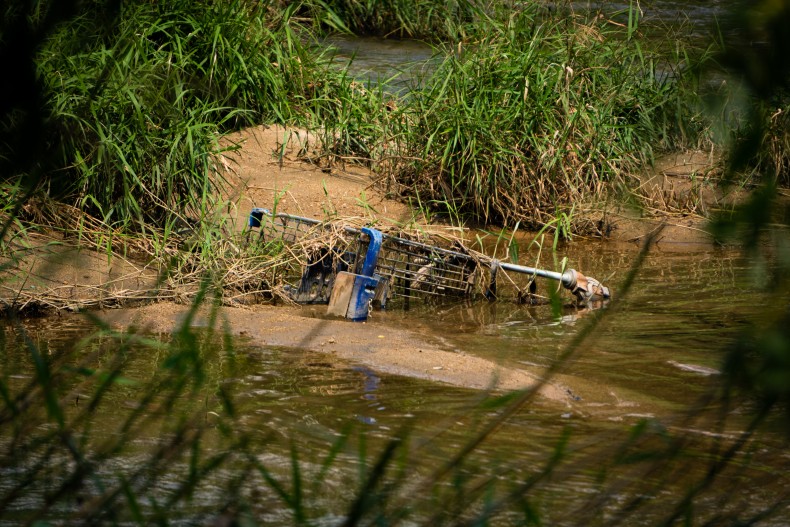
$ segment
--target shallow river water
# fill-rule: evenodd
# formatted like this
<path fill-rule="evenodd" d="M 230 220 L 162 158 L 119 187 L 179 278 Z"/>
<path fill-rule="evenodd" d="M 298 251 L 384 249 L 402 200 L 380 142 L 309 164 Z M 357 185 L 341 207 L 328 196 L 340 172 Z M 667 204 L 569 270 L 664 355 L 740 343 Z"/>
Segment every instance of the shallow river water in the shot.
<path fill-rule="evenodd" d="M 263 346 L 242 338 L 228 342 L 204 337 L 206 387 L 179 397 L 169 414 L 180 415 L 182 407 L 211 420 L 221 412 L 217 396 L 219 386 L 233 394 L 235 408 L 234 435 L 256 438 L 249 450 L 276 476 L 289 481 L 293 451 L 297 451 L 303 472 L 313 478 L 340 438 L 348 438 L 317 487 L 305 492 L 305 510 L 319 524 L 334 525 L 342 519 L 360 484 L 359 467 L 372 463 L 388 442 L 409 432 L 409 447 L 395 464 L 403 470 L 403 480 L 392 494 L 393 508 L 406 510 L 419 522 L 431 522 L 437 511 L 432 496 L 448 507 L 459 477 L 470 504 L 485 499 L 472 491 L 482 481 L 503 493 L 536 477 L 527 494 L 546 525 L 606 524 L 651 525 L 668 516 L 686 492 L 702 479 L 717 458 L 716 445 L 732 445 L 746 428 L 753 411 L 752 401 L 736 399 L 723 422 L 717 418 L 720 404 L 704 398 L 715 388 L 724 353 L 745 325 L 759 320 L 766 310 L 756 287 L 761 271 L 732 250 L 661 245 L 647 256 L 630 293 L 608 308 L 601 323 L 564 364 L 557 377 L 573 393 L 573 405 L 535 398 L 509 416 L 448 476 L 414 496 L 409 488 L 422 482 L 509 407 L 497 395 L 379 372 L 359 364 L 340 363 L 323 353 Z M 527 307 L 506 301 L 427 306 L 376 313 L 370 324 L 402 328 L 439 338 L 445 348 L 494 360 L 506 367 L 552 367 L 592 320 L 592 315 L 571 308 L 555 315 L 549 306 Z M 782 429 L 773 430 L 770 420 L 717 477 L 715 484 L 695 497 L 694 522 L 714 521 L 718 513 L 746 518 L 786 499 L 790 488 L 790 461 Z M 3 379 L 19 387 L 32 378 L 33 365 L 23 337 L 54 361 L 94 329 L 92 323 L 77 316 L 4 327 Z M 638 252 L 634 246 L 578 242 L 562 250 L 574 267 L 607 282 L 616 295 Z M 180 514 L 186 522 L 205 522 L 221 505 L 224 489 L 246 465 L 238 461 L 215 470 Z M 140 395 L 133 384 L 119 383 L 96 411 L 91 426 L 92 441 L 114 436 Z M 168 434 L 158 415 L 154 425 L 141 431 L 124 452 L 100 464 L 107 478 L 142 465 L 149 450 Z M 260 475 L 247 477 L 239 492 L 255 496 L 255 517 L 274 524 L 292 523 L 289 512 Z M 125 356 L 123 378 L 142 383 L 169 363 L 163 352 L 133 345 Z M 92 368 L 108 368 L 117 349 L 116 340 L 98 337 L 79 347 L 69 364 L 87 360 Z M 0 517 L 1 525 L 11 525 L 39 506 L 49 487 L 33 486 Z M 615 462 L 636 430 L 642 430 L 646 457 L 624 464 Z M 158 493 L 172 491 L 189 468 L 182 460 L 157 483 Z M 523 518 L 523 501 L 506 502 L 495 523 L 507 525 Z M 652 466 L 650 454 L 673 440 L 682 441 L 682 455 L 671 455 Z M 6 497 L 22 467 L 0 467 L 0 498 Z M 226 448 L 220 433 L 209 429 L 204 444 L 209 453 Z M 790 520 L 786 501 L 764 524 L 781 526 Z M 543 472 L 559 445 L 567 446 L 549 478 Z M 628 504 L 647 495 L 652 497 L 631 510 Z"/>

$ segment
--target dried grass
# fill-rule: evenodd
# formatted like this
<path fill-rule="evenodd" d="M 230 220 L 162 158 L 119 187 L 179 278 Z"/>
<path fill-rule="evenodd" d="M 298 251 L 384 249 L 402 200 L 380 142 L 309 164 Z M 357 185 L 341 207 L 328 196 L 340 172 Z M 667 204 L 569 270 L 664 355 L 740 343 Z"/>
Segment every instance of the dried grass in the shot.
<path fill-rule="evenodd" d="M 286 233 L 270 224 L 259 231 L 237 231 L 225 222 L 206 222 L 170 234 L 149 228 L 146 232 L 133 235 L 112 228 L 91 215 L 72 206 L 47 200 L 34 200 L 27 205 L 24 223 L 29 229 L 4 245 L 0 275 L 0 311 L 32 314 L 54 310 L 81 311 L 86 309 L 128 307 L 152 302 L 165 301 L 187 304 L 195 300 L 207 280 L 216 299 L 224 305 L 238 306 L 264 302 L 292 302 L 285 288 L 298 280 L 304 267 L 322 250 L 347 250 L 356 242 L 358 230 L 370 223 L 370 218 L 358 216 L 333 219 L 293 235 Z M 415 224 L 403 226 L 381 224 L 376 227 L 389 234 L 421 242 L 433 240 L 444 246 L 460 245 L 463 240 L 445 229 L 434 228 L 429 231 Z M 81 254 L 81 259 L 75 259 L 71 254 Z"/>

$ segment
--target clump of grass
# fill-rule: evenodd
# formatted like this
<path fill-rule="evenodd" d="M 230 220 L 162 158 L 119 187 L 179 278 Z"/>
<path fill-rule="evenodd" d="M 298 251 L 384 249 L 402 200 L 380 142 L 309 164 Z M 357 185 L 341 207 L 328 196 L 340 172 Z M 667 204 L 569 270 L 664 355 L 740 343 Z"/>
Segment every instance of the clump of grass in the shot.
<path fill-rule="evenodd" d="M 118 17 L 109 25 L 100 16 L 98 7 L 67 23 L 45 45 L 38 59 L 39 73 L 45 81 L 50 112 L 49 145 L 58 154 L 61 171 L 47 176 L 46 184 L 50 191 L 95 214 L 109 224 L 159 222 L 171 211 L 201 211 L 224 184 L 214 159 L 223 150 L 218 141 L 220 133 L 253 123 L 293 120 L 293 102 L 303 94 L 303 69 L 312 63 L 289 23 L 292 10 L 270 11 L 267 6 L 237 0 L 229 2 L 209 1 L 201 2 L 142 3 L 124 4 Z"/>
<path fill-rule="evenodd" d="M 758 159 L 760 163 L 759 169 L 763 172 L 768 179 L 774 181 L 780 186 L 785 188 L 790 187 L 790 104 L 786 103 L 782 106 L 772 108 L 773 112 L 766 118 L 766 135 L 761 150 L 761 155 Z"/>
<path fill-rule="evenodd" d="M 723 26 L 729 34 L 725 47 L 717 57 L 721 70 L 716 71 L 721 89 L 711 97 L 721 114 L 722 128 L 731 135 L 725 138 L 734 140 L 729 155 L 727 171 L 729 177 L 737 181 L 742 174 L 757 176 L 752 182 L 790 186 L 790 136 L 788 132 L 790 104 L 790 62 L 786 29 L 790 20 L 790 6 L 785 2 L 735 2 Z"/>
<path fill-rule="evenodd" d="M 321 148 L 321 159 L 304 157 L 310 161 L 329 168 L 337 163 L 349 162 L 366 166 L 382 162 L 388 154 L 388 138 L 392 132 L 390 124 L 394 103 L 388 100 L 383 85 L 365 85 L 350 78 L 346 71 L 330 72 L 323 79 L 314 83 L 312 97 L 302 106 L 305 116 L 320 138 Z"/>
<path fill-rule="evenodd" d="M 550 222 L 558 213 L 568 213 L 573 203 L 601 200 L 612 190 L 628 187 L 629 173 L 639 170 L 661 147 L 692 139 L 682 137 L 681 123 L 690 119 L 679 71 L 672 79 L 658 70 L 657 58 L 642 49 L 634 18 L 626 30 L 597 17 L 590 19 L 572 15 L 553 17 L 530 4 L 511 14 L 507 21 L 483 24 L 474 43 L 452 49 L 434 74 L 411 93 L 409 116 L 398 139 L 405 161 L 393 166 L 389 177 L 407 194 L 419 194 L 422 201 L 442 204 L 482 221 L 520 222 L 535 229 Z"/>

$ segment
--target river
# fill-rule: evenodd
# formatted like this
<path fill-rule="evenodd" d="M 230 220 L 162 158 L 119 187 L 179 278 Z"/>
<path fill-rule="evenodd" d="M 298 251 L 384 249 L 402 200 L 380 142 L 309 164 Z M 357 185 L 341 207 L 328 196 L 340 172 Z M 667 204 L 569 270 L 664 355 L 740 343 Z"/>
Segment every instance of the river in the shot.
<path fill-rule="evenodd" d="M 292 457 L 296 451 L 305 479 L 304 513 L 318 524 L 336 524 L 358 490 L 360 465 L 371 464 L 390 441 L 408 433 L 408 446 L 394 463 L 403 473 L 392 491 L 392 511 L 405 511 L 420 523 L 437 515 L 432 496 L 452 501 L 453 485 L 460 485 L 475 513 L 486 501 L 475 489 L 490 484 L 492 497 L 535 478 L 526 495 L 547 525 L 573 525 L 621 521 L 627 525 L 653 525 L 668 515 L 688 490 L 704 479 L 722 447 L 733 444 L 747 428 L 755 404 L 749 398 L 734 398 L 724 421 L 717 412 L 723 405 L 715 396 L 723 359 L 746 325 L 758 322 L 763 315 L 760 270 L 734 250 L 664 243 L 649 254 L 631 290 L 567 359 L 564 354 L 593 317 L 572 307 L 555 314 L 549 306 L 521 306 L 509 300 L 420 306 L 377 313 L 370 323 L 438 336 L 449 350 L 493 360 L 507 367 L 562 367 L 555 378 L 570 390 L 576 402 L 570 406 L 538 397 L 508 416 L 449 476 L 431 484 L 424 481 L 507 408 L 509 403 L 478 391 L 382 373 L 357 364 L 343 364 L 322 353 L 268 346 L 242 339 L 231 342 L 205 336 L 201 349 L 207 383 L 197 391 L 182 393 L 166 415 L 149 408 L 154 418 L 120 454 L 111 456 L 100 465 L 105 482 L 146 463 L 148 449 L 172 434 L 174 416 L 195 412 L 209 421 L 222 413 L 217 387 L 234 395 L 233 437 L 251 436 L 252 446 L 247 446 L 277 479 L 292 480 Z M 782 500 L 790 484 L 784 433 L 769 420 L 694 501 L 695 524 L 722 517 L 749 518 Z M 101 335 L 77 345 L 95 326 L 78 316 L 5 327 L 4 380 L 20 387 L 30 380 L 33 367 L 23 335 L 45 355 L 74 365 L 89 358 L 92 367 L 109 368 L 118 350 L 117 340 Z M 186 522 L 203 522 L 228 498 L 222 489 L 237 483 L 236 493 L 261 500 L 251 506 L 257 518 L 275 524 L 290 523 L 288 511 L 260 474 L 248 474 L 243 483 L 233 482 L 248 465 L 238 458 L 209 473 L 180 512 Z M 577 268 L 607 281 L 617 295 L 639 249 L 633 246 L 577 241 L 562 251 Z M 134 384 L 119 384 L 91 416 L 90 441 L 101 442 L 118 435 L 140 394 Z M 124 351 L 123 378 L 143 384 L 169 363 L 165 355 L 142 345 Z M 0 525 L 11 525 L 40 506 L 50 488 L 44 479 L 0 516 Z M 167 468 L 152 489 L 166 496 L 190 470 L 188 455 Z M 506 501 L 494 524 L 509 525 L 522 515 L 522 500 Z M 222 450 L 230 439 L 209 426 L 202 443 L 209 453 Z M 7 495 L 24 469 L 5 467 L 0 485 L 0 496 Z M 790 518 L 786 503 L 763 523 L 783 526 Z M 643 455 L 627 463 L 615 462 L 629 443 Z M 548 477 L 543 472 L 561 443 L 565 450 Z M 646 494 L 652 497 L 632 510 L 627 504 Z M 410 487 L 426 484 L 425 495 L 410 495 Z M 672 440 L 682 441 L 682 455 L 670 449 Z M 306 483 L 322 474 L 318 488 Z M 344 446 L 332 455 L 340 437 Z M 327 458 L 334 460 L 321 472 Z"/>

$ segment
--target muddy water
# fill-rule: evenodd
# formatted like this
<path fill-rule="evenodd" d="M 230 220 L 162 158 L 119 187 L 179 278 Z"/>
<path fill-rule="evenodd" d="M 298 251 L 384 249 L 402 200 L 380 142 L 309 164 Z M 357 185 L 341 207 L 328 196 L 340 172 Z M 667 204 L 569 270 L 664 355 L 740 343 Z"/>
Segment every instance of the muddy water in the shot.
<path fill-rule="evenodd" d="M 418 80 L 432 71 L 439 60 L 430 46 L 422 42 L 411 40 L 397 40 L 374 37 L 354 37 L 339 35 L 326 39 L 325 44 L 333 51 L 335 60 L 340 65 L 349 65 L 350 72 L 358 79 L 375 84 L 387 84 L 390 91 L 397 93 L 405 92 Z"/>
<path fill-rule="evenodd" d="M 688 24 L 694 26 L 701 33 L 708 31 L 717 21 L 727 16 L 728 9 L 734 6 L 735 2 L 730 2 L 723 0 L 647 0 L 638 2 L 609 2 L 575 1 L 570 4 L 577 10 L 586 10 L 601 11 L 608 14 L 620 12 L 627 12 L 631 4 L 638 9 L 643 23 L 649 26 L 666 27 L 676 26 L 680 24 Z"/>
<path fill-rule="evenodd" d="M 571 450 L 555 476 L 541 481 L 530 494 L 549 524 L 584 524 L 588 498 L 602 491 L 612 500 L 599 512 L 614 515 L 624 503 L 646 491 L 642 485 L 660 481 L 660 498 L 626 519 L 628 525 L 650 525 L 663 515 L 707 469 L 709 437 L 735 438 L 752 412 L 749 401 L 738 401 L 723 430 L 709 415 L 687 418 L 687 412 L 714 385 L 724 350 L 744 325 L 759 318 L 764 307 L 753 279 L 760 273 L 733 251 L 662 245 L 648 257 L 630 293 L 613 306 L 597 330 L 564 365 L 560 375 L 578 401 L 573 407 L 537 398 L 505 422 L 465 463 L 464 474 L 494 479 L 503 489 L 540 471 L 566 432 Z M 206 358 L 209 389 L 183 400 L 184 407 L 204 407 L 207 421 L 219 407 L 211 386 L 225 386 L 235 395 L 238 433 L 266 439 L 252 448 L 274 473 L 289 474 L 289 445 L 296 444 L 306 472 L 327 456 L 334 441 L 350 430 L 349 450 L 335 460 L 327 484 L 310 495 L 309 515 L 328 521 L 344 513 L 353 494 L 359 462 L 358 436 L 364 433 L 371 456 L 406 426 L 413 432 L 410 453 L 405 462 L 412 480 L 446 460 L 502 409 L 480 392 L 376 372 L 366 367 L 336 361 L 326 354 L 262 346 L 240 338 L 232 343 L 234 360 Z M 528 307 L 502 302 L 424 306 L 375 314 L 374 322 L 439 336 L 450 350 L 497 360 L 505 366 L 555 365 L 592 315 L 569 307 L 556 314 L 549 306 Z M 715 490 L 699 496 L 696 510 L 700 518 L 711 518 L 725 497 L 734 509 L 761 510 L 788 490 L 788 458 L 779 431 L 761 430 L 750 447 L 751 463 L 737 458 L 732 470 L 724 471 Z M 635 424 L 646 418 L 667 433 L 688 436 L 682 460 L 673 461 L 670 469 L 643 479 L 612 469 L 611 484 L 600 473 Z M 607 282 L 617 295 L 637 253 L 634 247 L 578 242 L 564 251 L 574 267 Z M 91 330 L 90 322 L 65 317 L 25 323 L 28 340 L 54 360 Z M 20 387 L 32 377 L 32 365 L 19 329 L 4 328 L 3 378 Z M 123 385 L 111 393 L 107 403 L 97 410 L 93 435 L 114 435 L 125 411 L 134 407 L 136 387 Z M 124 377 L 142 382 L 166 364 L 164 356 L 150 350 L 127 353 Z M 215 509 L 220 499 L 216 491 L 235 476 L 233 468 L 218 471 L 182 515 L 195 515 Z M 148 436 L 135 441 L 133 449 L 104 466 L 108 472 L 133 469 L 158 437 L 154 427 Z M 89 359 L 93 367 L 107 366 L 117 347 L 100 337 L 71 360 Z M 257 513 L 273 524 L 291 522 L 275 498 Z M 33 488 L 25 500 L 14 504 L 16 515 L 35 508 L 44 490 Z M 433 505 L 411 496 L 406 502 L 422 518 L 430 518 Z M 204 353 L 229 351 L 227 342 L 202 347 Z M 781 525 L 790 518 L 788 509 L 780 509 L 771 524 Z M 0 495 L 15 482 L 6 471 L 0 481 Z M 753 495 L 734 493 L 745 485 L 755 488 Z M 260 493 L 265 483 L 251 477 L 250 484 Z M 177 485 L 177 475 L 162 484 Z M 635 465 L 639 472 L 647 472 L 647 466 Z"/>
<path fill-rule="evenodd" d="M 566 371 L 585 379 L 593 378 L 603 385 L 655 396 L 657 404 L 665 409 L 690 402 L 705 389 L 707 379 L 718 370 L 722 349 L 746 322 L 756 320 L 760 315 L 759 296 L 749 285 L 755 278 L 749 264 L 736 253 L 724 250 L 713 252 L 704 248 L 675 244 L 655 251 L 647 257 L 633 289 L 617 306 L 618 311 L 576 354 Z M 456 347 L 514 367 L 523 364 L 552 366 L 584 324 L 589 311 L 566 308 L 557 316 L 549 305 L 531 307 L 503 301 L 490 304 L 482 303 L 413 310 L 406 315 L 387 314 L 392 317 L 416 317 L 418 321 L 404 323 L 425 325 L 432 333 L 442 335 Z M 613 286 L 617 296 L 617 285 L 629 272 L 636 251 L 631 246 L 612 247 L 605 244 L 585 243 L 573 245 L 563 252 L 574 267 Z M 547 295 L 552 283 L 540 280 L 538 293 Z M 681 391 L 673 381 L 687 382 Z M 551 260 L 543 264 L 551 268 Z"/>

